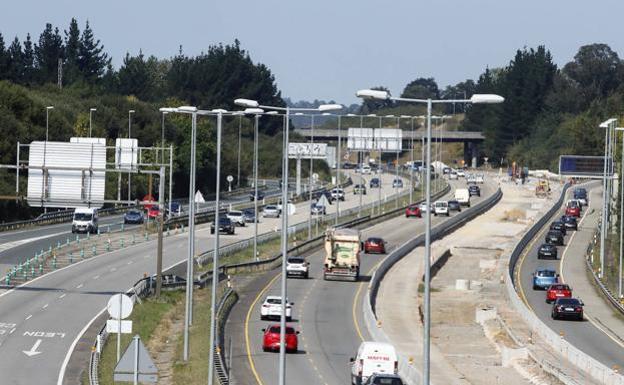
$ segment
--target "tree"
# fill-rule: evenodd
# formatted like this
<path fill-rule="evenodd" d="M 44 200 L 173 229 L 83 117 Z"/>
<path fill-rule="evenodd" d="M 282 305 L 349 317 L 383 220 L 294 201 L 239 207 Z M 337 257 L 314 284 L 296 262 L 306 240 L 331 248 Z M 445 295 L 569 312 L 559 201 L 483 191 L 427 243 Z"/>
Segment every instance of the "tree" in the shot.
<path fill-rule="evenodd" d="M 47 23 L 45 28 L 40 36 L 38 45 L 35 46 L 35 53 L 36 65 L 38 70 L 39 80 L 44 83 L 49 82 L 56 82 L 58 75 L 58 65 L 59 59 L 63 60 L 64 50 L 63 41 L 59 33 L 58 27 L 53 30 L 51 23 Z"/>
<path fill-rule="evenodd" d="M 112 61 L 108 58 L 108 54 L 104 52 L 104 47 L 98 39 L 96 42 L 92 29 L 91 29 L 88 21 L 87 20 L 85 28 L 80 39 L 79 52 L 79 58 L 78 62 L 80 71 L 84 78 L 92 82 L 102 77 L 104 74 L 108 65 Z"/>
<path fill-rule="evenodd" d="M 7 78 L 16 83 L 23 83 L 24 65 L 24 55 L 22 51 L 22 47 L 19 40 L 16 36 L 8 50 L 8 56 L 9 58 L 7 68 Z"/>
<path fill-rule="evenodd" d="M 0 34 L 0 79 L 5 79 L 9 78 L 9 73 L 8 75 L 9 70 L 8 66 L 10 57 L 8 52 L 6 49 L 4 39 L 1 33 Z"/>
<path fill-rule="evenodd" d="M 75 18 L 72 18 L 69 27 L 69 31 L 65 31 L 65 53 L 64 76 L 66 80 L 66 83 L 71 83 L 77 80 L 80 76 L 80 50 L 81 44 L 79 27 Z"/>
<path fill-rule="evenodd" d="M 594 99 L 604 97 L 617 88 L 621 81 L 621 75 L 623 70 L 623 66 L 616 52 L 612 51 L 608 45 L 604 44 L 592 44 L 582 46 L 574 57 L 574 60 L 564 66 L 563 71 L 569 78 L 577 82 L 583 91 L 583 103 L 585 107 Z"/>
<path fill-rule="evenodd" d="M 367 99 L 363 99 L 362 104 L 360 108 L 360 114 L 372 114 L 381 109 L 392 108 L 394 107 L 395 103 L 391 100 Z M 370 89 L 385 91 L 389 92 L 389 89 L 383 86 L 377 86 Z"/>
<path fill-rule="evenodd" d="M 33 46 L 30 34 L 27 34 L 27 37 L 23 45 L 23 77 L 22 84 L 30 84 L 35 81 L 35 55 Z"/>
<path fill-rule="evenodd" d="M 128 52 L 118 73 L 118 79 L 119 83 L 118 92 L 125 95 L 133 95 L 141 99 L 149 96 L 154 87 L 153 86 L 151 77 L 143 53 L 140 51 L 138 56 L 131 56 Z"/>
<path fill-rule="evenodd" d="M 401 95 L 402 98 L 423 99 L 439 99 L 440 95 L 439 89 L 437 84 L 433 78 L 419 78 L 407 84 L 403 91 Z"/>

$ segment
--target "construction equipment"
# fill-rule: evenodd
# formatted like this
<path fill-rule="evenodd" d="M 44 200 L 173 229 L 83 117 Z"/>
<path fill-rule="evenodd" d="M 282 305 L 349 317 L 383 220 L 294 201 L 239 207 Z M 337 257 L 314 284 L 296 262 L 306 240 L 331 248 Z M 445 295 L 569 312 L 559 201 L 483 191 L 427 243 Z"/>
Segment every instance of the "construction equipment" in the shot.
<path fill-rule="evenodd" d="M 549 196 L 551 190 L 549 185 L 549 181 L 546 179 L 540 179 L 537 184 L 535 190 L 536 197 L 541 198 L 545 198 Z"/>

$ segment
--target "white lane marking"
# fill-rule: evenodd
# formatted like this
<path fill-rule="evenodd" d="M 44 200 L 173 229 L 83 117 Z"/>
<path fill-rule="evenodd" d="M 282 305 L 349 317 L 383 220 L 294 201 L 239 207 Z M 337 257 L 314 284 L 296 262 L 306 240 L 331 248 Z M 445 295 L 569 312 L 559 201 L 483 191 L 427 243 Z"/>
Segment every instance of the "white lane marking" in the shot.
<path fill-rule="evenodd" d="M 96 280 L 100 278 L 100 275 L 97 275 L 92 278 L 95 280 Z"/>
<path fill-rule="evenodd" d="M 30 320 L 28 319 L 32 318 L 32 314 L 30 315 L 28 315 L 25 320 Z"/>
<path fill-rule="evenodd" d="M 81 285 L 80 283 L 77 287 L 76 285 L 76 289 L 79 289 L 83 287 L 85 285 L 81 283 Z"/>
<path fill-rule="evenodd" d="M 149 253 L 148 255 L 146 255 L 142 258 L 146 259 L 150 258 L 150 257 Z"/>
<path fill-rule="evenodd" d="M 131 260 L 127 262 L 127 265 L 129 265 L 133 264 L 134 261 Z"/>
<path fill-rule="evenodd" d="M 64 297 L 67 295 L 65 293 L 61 295 L 60 294 L 59 299 L 65 298 Z"/>
<path fill-rule="evenodd" d="M 49 305 L 50 304 L 45 304 L 42 308 L 42 309 L 46 309 Z"/>
<path fill-rule="evenodd" d="M 17 241 L 7 242 L 0 244 L 0 252 L 2 252 L 13 248 L 18 246 L 39 240 L 66 234 L 66 232 L 59 232 L 61 233 L 57 233 L 41 236 L 18 240 Z"/>
<path fill-rule="evenodd" d="M 16 328 L 14 328 L 10 330 L 9 334 L 11 334 L 15 332 Z"/>
<path fill-rule="evenodd" d="M 118 269 L 115 267 L 114 267 L 110 269 L 110 272 L 114 272 Z"/>

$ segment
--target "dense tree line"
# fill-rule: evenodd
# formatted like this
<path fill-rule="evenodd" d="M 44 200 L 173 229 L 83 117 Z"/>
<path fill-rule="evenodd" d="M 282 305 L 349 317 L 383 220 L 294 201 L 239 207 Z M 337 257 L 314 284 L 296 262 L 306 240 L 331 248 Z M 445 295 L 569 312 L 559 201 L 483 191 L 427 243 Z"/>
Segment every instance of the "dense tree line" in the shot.
<path fill-rule="evenodd" d="M 73 18 L 67 30 L 62 31 L 48 23 L 37 41 L 28 34 L 24 42 L 16 38 L 7 46 L 0 34 L 0 164 L 15 163 L 17 142 L 26 143 L 44 138 L 46 130 L 45 106 L 54 105 L 49 117 L 49 140 L 68 141 L 71 136 L 84 136 L 89 130 L 89 108 L 98 108 L 93 115 L 93 136 L 109 138 L 111 146 L 115 138 L 127 136 L 129 127 L 128 110 L 136 110 L 131 118 L 132 136 L 138 138 L 141 146 L 160 145 L 163 128 L 159 107 L 167 106 L 194 105 L 206 109 L 221 108 L 239 110 L 232 101 L 240 96 L 255 99 L 267 104 L 285 106 L 271 72 L 265 65 L 254 62 L 237 40 L 233 44 L 210 46 L 202 55 L 186 56 L 181 49 L 174 57 L 162 59 L 140 53 L 135 55 L 127 54 L 118 70 L 113 68 L 110 57 L 88 23 L 80 30 L 78 22 Z M 252 171 L 251 164 L 253 132 L 252 119 L 229 117 L 224 119 L 222 184 L 228 174 L 237 175 L 238 126 L 242 130 L 241 183 L 243 187 Z M 169 114 L 164 121 L 165 145 L 174 145 L 174 195 L 180 197 L 188 195 L 188 164 L 190 152 L 190 116 Z M 198 125 L 197 172 L 197 187 L 206 194 L 214 191 L 216 130 L 214 118 L 200 117 Z M 273 137 L 282 128 L 282 118 L 261 118 L 260 130 L 261 176 L 277 176 L 280 172 L 280 153 L 275 150 Z M 9 201 L 0 201 L 0 222 L 36 214 L 36 210 L 30 210 L 24 205 Z M 0 195 L 12 195 L 15 191 L 13 174 L 0 169 Z M 148 185 L 137 176 L 138 183 L 133 183 L 133 197 L 142 197 Z M 116 183 L 111 183 L 106 195 L 111 198 L 116 196 Z M 62 75 L 62 88 L 58 88 L 59 62 Z M 22 192 L 26 182 L 22 179 Z"/>

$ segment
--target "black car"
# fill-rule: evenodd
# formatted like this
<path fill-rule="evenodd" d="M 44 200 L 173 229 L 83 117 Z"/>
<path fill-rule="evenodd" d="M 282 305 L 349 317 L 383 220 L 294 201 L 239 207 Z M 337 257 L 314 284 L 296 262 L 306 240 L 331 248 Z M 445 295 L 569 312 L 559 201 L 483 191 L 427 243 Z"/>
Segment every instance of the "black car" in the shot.
<path fill-rule="evenodd" d="M 550 230 L 546 235 L 545 239 L 546 243 L 554 244 L 559 245 L 563 245 L 564 243 L 564 236 L 562 232 L 555 230 Z"/>
<path fill-rule="evenodd" d="M 257 196 L 257 200 L 263 200 L 265 197 L 264 193 L 262 191 L 258 191 Z M 250 201 L 254 201 L 255 195 L 255 191 L 251 191 L 249 195 L 250 199 Z"/>
<path fill-rule="evenodd" d="M 556 230 L 562 232 L 565 237 L 567 235 L 566 228 L 564 223 L 560 221 L 553 221 L 550 226 L 550 230 Z"/>
<path fill-rule="evenodd" d="M 448 207 L 449 211 L 456 211 L 461 212 L 461 207 L 460 203 L 456 200 L 451 200 L 449 201 L 448 202 Z"/>
<path fill-rule="evenodd" d="M 144 217 L 142 212 L 138 210 L 130 210 L 124 214 L 124 223 L 127 224 L 142 224 L 144 221 Z"/>
<path fill-rule="evenodd" d="M 244 221 L 247 223 L 253 223 L 258 220 L 257 219 L 255 212 L 255 210 L 251 208 L 247 208 L 249 209 L 244 209 L 242 210 Z"/>
<path fill-rule="evenodd" d="M 583 308 L 584 304 L 579 299 L 573 298 L 559 298 L 554 302 L 551 315 L 553 319 L 569 318 L 573 318 L 582 321 L 583 319 Z"/>
<path fill-rule="evenodd" d="M 546 258 L 551 259 L 557 259 L 558 257 L 558 252 L 557 247 L 553 244 L 547 243 L 543 243 L 538 250 L 538 259 L 542 259 Z"/>
<path fill-rule="evenodd" d="M 480 187 L 476 185 L 470 185 L 468 188 L 470 197 L 471 196 L 479 196 L 480 198 Z"/>
<path fill-rule="evenodd" d="M 343 169 L 355 169 L 357 168 L 357 164 L 352 163 L 348 162 L 344 162 L 342 166 Z"/>
<path fill-rule="evenodd" d="M 568 216 L 563 215 L 560 220 L 564 223 L 566 229 L 573 230 L 578 230 L 578 223 L 576 217 Z"/>
<path fill-rule="evenodd" d="M 225 217 L 220 217 L 219 220 L 219 232 L 222 233 L 226 233 L 232 235 L 236 234 L 235 233 L 235 226 L 229 218 Z M 215 227 L 214 222 L 211 226 L 211 234 L 215 234 Z"/>
<path fill-rule="evenodd" d="M 372 188 L 380 188 L 381 184 L 380 179 L 378 178 L 372 178 L 369 183 L 369 187 Z"/>
<path fill-rule="evenodd" d="M 353 189 L 354 195 L 360 194 L 365 195 L 366 195 L 366 188 L 365 184 L 358 184 L 354 185 L 354 191 Z"/>

